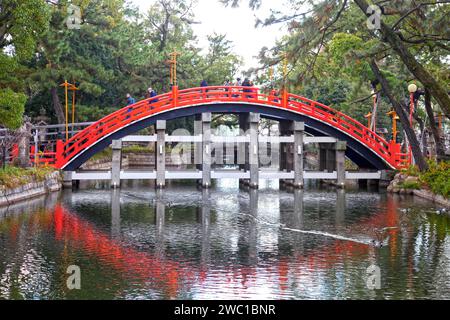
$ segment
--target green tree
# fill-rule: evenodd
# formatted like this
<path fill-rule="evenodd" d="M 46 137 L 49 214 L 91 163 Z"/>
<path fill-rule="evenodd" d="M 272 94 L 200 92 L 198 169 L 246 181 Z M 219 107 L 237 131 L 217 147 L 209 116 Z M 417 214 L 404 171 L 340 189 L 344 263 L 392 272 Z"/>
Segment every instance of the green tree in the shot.
<path fill-rule="evenodd" d="M 22 122 L 22 118 L 24 111 L 24 107 L 27 97 L 21 93 L 17 93 L 10 89 L 7 88 L 0 91 L 0 125 L 9 129 L 17 129 L 21 126 Z"/>
<path fill-rule="evenodd" d="M 404 113 L 408 106 L 403 102 L 409 95 L 405 87 L 413 79 L 417 79 L 435 99 L 444 113 L 449 116 L 450 99 L 446 91 L 449 81 L 448 46 L 448 25 L 449 1 L 393 1 L 379 2 L 382 17 L 380 30 L 372 30 L 367 27 L 367 19 L 370 14 L 366 14 L 368 2 L 364 0 L 324 0 L 320 1 L 302 0 L 290 0 L 288 8 L 283 13 L 276 10 L 264 20 L 256 21 L 264 26 L 276 23 L 287 23 L 289 32 L 274 48 L 263 50 L 261 54 L 261 61 L 266 65 L 279 64 L 283 58 L 280 52 L 287 52 L 291 71 L 289 77 L 291 84 L 297 89 L 314 80 L 341 79 L 351 85 L 346 101 L 351 116 L 362 116 L 352 114 L 354 103 L 360 101 L 367 103 L 373 83 L 377 82 L 385 84 L 376 88 L 383 93 L 382 106 L 386 101 L 398 112 Z M 426 168 L 414 131 L 408 129 L 409 123 L 407 117 L 399 116 L 413 148 L 414 157 L 422 169 Z M 241 1 L 223 0 L 225 4 L 237 5 Z M 257 8 L 261 1 L 249 1 L 251 7 Z M 417 112 L 416 117 L 423 128 L 423 121 Z"/>
<path fill-rule="evenodd" d="M 13 129 L 18 128 L 21 124 L 26 100 L 24 80 L 20 77 L 26 71 L 24 67 L 20 65 L 20 62 L 30 58 L 35 51 L 36 43 L 48 27 L 48 22 L 49 14 L 48 7 L 44 0 L 2 0 L 0 3 L 0 108 L 0 125 Z"/>

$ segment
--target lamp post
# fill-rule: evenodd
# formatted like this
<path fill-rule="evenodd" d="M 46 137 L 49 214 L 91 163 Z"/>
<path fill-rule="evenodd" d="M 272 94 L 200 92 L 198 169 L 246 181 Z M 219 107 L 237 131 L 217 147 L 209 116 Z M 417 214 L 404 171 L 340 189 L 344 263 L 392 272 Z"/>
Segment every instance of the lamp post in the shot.
<path fill-rule="evenodd" d="M 408 90 L 410 94 L 410 124 L 412 130 L 413 128 L 413 122 L 414 104 L 414 94 L 417 90 L 418 89 L 416 84 L 413 83 L 408 86 Z M 411 143 L 409 143 L 409 153 L 411 162 L 413 162 L 412 153 Z"/>

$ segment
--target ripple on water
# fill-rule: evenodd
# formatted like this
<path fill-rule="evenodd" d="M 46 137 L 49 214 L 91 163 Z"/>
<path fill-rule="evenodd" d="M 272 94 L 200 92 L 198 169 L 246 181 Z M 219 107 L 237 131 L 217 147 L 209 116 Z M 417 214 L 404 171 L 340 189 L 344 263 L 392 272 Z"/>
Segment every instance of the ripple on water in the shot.
<path fill-rule="evenodd" d="M 374 193 L 309 190 L 292 192 L 278 191 L 271 186 L 259 192 L 244 192 L 230 185 L 207 191 L 199 191 L 188 186 L 176 187 L 157 193 L 146 188 L 125 188 L 121 191 L 97 190 L 82 190 L 64 194 L 60 203 L 56 198 L 14 208 L 0 214 L 0 297 L 36 299 L 52 298 L 147 299 L 357 299 L 439 298 L 450 299 L 450 217 L 436 214 L 435 208 L 427 202 Z M 65 289 L 66 267 L 72 264 L 80 265 L 82 271 L 83 291 L 69 292 Z M 372 291 L 366 288 L 367 269 L 372 264 L 381 268 L 382 290 Z M 378 248 L 373 246 L 372 239 L 380 240 L 384 247 Z"/>

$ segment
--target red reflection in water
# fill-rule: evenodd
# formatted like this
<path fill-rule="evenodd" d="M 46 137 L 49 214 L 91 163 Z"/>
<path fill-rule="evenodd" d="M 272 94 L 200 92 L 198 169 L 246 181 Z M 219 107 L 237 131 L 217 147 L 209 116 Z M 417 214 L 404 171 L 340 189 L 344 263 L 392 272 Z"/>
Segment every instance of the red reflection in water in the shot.
<path fill-rule="evenodd" d="M 74 244 L 88 253 L 99 257 L 99 260 L 118 271 L 123 275 L 131 275 L 141 281 L 150 281 L 162 287 L 167 289 L 167 295 L 171 298 L 175 298 L 179 290 L 179 284 L 180 280 L 192 280 L 194 276 L 188 265 L 175 262 L 168 259 L 161 258 L 149 253 L 140 252 L 131 248 L 125 247 L 93 227 L 89 222 L 82 220 L 75 215 L 68 213 L 66 209 L 60 205 L 55 206 L 54 222 L 56 239 L 64 241 L 70 241 Z"/>
<path fill-rule="evenodd" d="M 32 225 L 39 225 L 54 229 L 56 240 L 71 244 L 87 253 L 96 257 L 107 267 L 113 268 L 124 277 L 128 276 L 145 283 L 149 282 L 161 290 L 170 298 L 176 298 L 182 289 L 186 292 L 186 284 L 196 281 L 200 286 L 210 279 L 211 271 L 209 264 L 191 265 L 174 261 L 170 259 L 146 252 L 142 252 L 126 246 L 98 229 L 91 223 L 71 213 L 61 205 L 57 205 L 54 210 L 54 214 L 37 214 L 32 216 L 29 222 Z M 306 270 L 318 271 L 332 269 L 338 263 L 350 257 L 364 259 L 373 251 L 373 247 L 360 243 L 338 240 L 334 240 L 326 246 L 321 246 L 307 252 L 298 252 L 292 257 L 279 257 L 277 261 L 269 266 L 260 266 L 256 265 L 240 266 L 227 265 L 221 273 L 213 272 L 215 276 L 220 276 L 222 288 L 229 292 L 234 292 L 237 298 L 242 295 L 242 290 L 257 284 L 259 273 L 276 276 L 276 281 L 281 292 L 289 290 L 289 280 L 293 278 L 298 282 L 303 275 L 311 275 Z M 388 197 L 386 211 L 368 218 L 352 226 L 358 229 L 374 229 L 388 227 L 397 227 L 399 220 L 396 204 L 392 197 Z M 397 250 L 397 237 L 398 229 L 388 229 L 391 256 L 396 256 Z M 21 220 L 16 219 L 9 229 L 13 239 L 17 238 Z"/>

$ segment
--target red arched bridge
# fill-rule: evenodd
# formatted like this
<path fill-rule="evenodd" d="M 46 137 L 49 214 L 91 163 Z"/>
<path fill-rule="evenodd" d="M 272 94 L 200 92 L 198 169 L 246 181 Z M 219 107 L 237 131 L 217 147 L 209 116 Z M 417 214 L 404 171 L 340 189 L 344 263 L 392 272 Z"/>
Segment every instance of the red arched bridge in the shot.
<path fill-rule="evenodd" d="M 74 171 L 98 152 L 109 146 L 113 140 L 118 140 L 156 123 L 157 120 L 169 120 L 204 113 L 258 113 L 263 117 L 278 120 L 291 120 L 305 123 L 305 131 L 313 135 L 331 136 L 347 143 L 346 155 L 361 168 L 375 169 L 379 170 L 388 169 L 398 169 L 404 167 L 409 161 L 406 155 L 401 153 L 399 144 L 394 141 L 389 142 L 356 120 L 325 105 L 298 95 L 285 92 L 281 96 L 261 93 L 257 87 L 232 87 L 216 86 L 179 90 L 176 86 L 169 92 L 150 99 L 143 100 L 114 112 L 89 126 L 66 141 L 58 140 L 55 152 L 44 155 L 48 162 L 65 171 Z"/>

